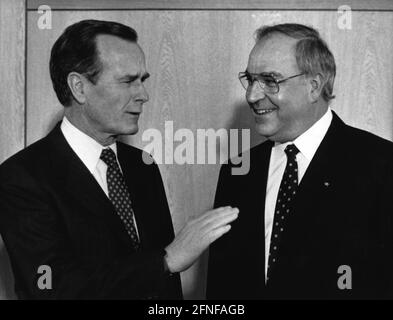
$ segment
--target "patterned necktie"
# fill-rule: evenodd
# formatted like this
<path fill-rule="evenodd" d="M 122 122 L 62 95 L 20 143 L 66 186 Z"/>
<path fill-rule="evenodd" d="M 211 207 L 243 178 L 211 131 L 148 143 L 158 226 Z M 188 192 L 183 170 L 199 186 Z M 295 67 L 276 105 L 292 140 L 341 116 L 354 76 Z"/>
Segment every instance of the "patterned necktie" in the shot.
<path fill-rule="evenodd" d="M 296 158 L 296 156 L 299 151 L 294 144 L 290 144 L 284 149 L 287 156 L 287 163 L 280 186 L 275 207 L 274 220 L 272 231 L 269 255 L 267 275 L 267 279 L 268 281 L 272 269 L 278 258 L 278 250 L 280 242 L 282 238 L 282 234 L 285 228 L 285 223 L 291 211 L 291 205 L 296 193 L 298 185 L 298 168 Z"/>
<path fill-rule="evenodd" d="M 102 150 L 100 158 L 103 161 L 107 164 L 107 182 L 109 197 L 124 225 L 126 230 L 132 241 L 133 248 L 138 250 L 139 246 L 139 241 L 136 229 L 134 222 L 134 213 L 132 207 L 129 193 L 122 174 L 118 165 L 114 151 L 110 147 Z"/>

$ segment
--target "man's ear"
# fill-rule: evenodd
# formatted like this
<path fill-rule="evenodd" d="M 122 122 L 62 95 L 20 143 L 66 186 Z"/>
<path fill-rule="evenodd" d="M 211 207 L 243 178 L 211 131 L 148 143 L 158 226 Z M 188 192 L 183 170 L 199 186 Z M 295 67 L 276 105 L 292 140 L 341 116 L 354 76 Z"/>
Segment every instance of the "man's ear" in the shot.
<path fill-rule="evenodd" d="M 87 89 L 83 86 L 85 86 L 86 78 L 82 75 L 76 72 L 72 72 L 68 74 L 67 78 L 67 82 L 71 92 L 73 96 L 77 103 L 82 104 L 86 103 L 85 89 Z"/>
<path fill-rule="evenodd" d="M 318 74 L 314 76 L 309 78 L 310 84 L 310 93 L 309 91 L 311 102 L 313 103 L 317 102 L 321 95 L 324 84 L 324 80 L 322 75 L 318 73 Z"/>

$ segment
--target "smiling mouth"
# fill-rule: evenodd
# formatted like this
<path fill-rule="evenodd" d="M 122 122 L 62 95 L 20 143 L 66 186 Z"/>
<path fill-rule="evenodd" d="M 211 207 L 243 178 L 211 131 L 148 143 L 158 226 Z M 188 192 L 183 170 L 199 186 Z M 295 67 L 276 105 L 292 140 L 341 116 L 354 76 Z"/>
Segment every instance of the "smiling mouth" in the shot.
<path fill-rule="evenodd" d="M 127 113 L 135 116 L 139 116 L 140 114 L 140 112 L 127 112 Z"/>
<path fill-rule="evenodd" d="M 260 115 L 266 115 L 271 113 L 276 110 L 278 110 L 274 108 L 272 109 L 260 109 L 252 108 L 255 114 Z"/>

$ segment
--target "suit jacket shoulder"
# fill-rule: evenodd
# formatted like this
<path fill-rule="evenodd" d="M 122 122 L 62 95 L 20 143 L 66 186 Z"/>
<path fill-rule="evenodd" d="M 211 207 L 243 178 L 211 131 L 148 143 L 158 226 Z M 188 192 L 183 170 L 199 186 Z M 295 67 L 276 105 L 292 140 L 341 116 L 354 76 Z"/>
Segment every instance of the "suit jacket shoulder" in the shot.
<path fill-rule="evenodd" d="M 174 236 L 170 214 L 161 177 L 157 166 L 145 164 L 142 150 L 120 143 L 118 145 L 118 157 L 131 198 L 141 241 L 141 250 L 135 253 L 131 248 L 127 233 L 112 204 L 83 163 L 67 143 L 58 125 L 49 135 L 11 157 L 0 166 L 0 230 L 9 254 L 14 273 L 16 293 L 20 298 L 35 299 L 135 299 L 158 298 L 177 299 L 182 297 L 180 279 L 177 275 L 169 279 L 164 269 L 163 258 L 163 250 L 172 240 Z M 50 265 L 53 273 L 53 290 L 39 290 L 36 283 L 37 269 L 41 265 Z"/>
<path fill-rule="evenodd" d="M 391 297 L 393 293 L 391 270 L 393 263 L 393 203 L 392 199 L 393 181 L 393 143 L 368 132 L 348 126 L 334 114 L 332 122 L 300 183 L 292 214 L 287 219 L 285 238 L 273 283 L 266 287 L 264 277 L 265 261 L 264 207 L 270 155 L 272 144 L 266 141 L 250 150 L 250 173 L 242 176 L 231 175 L 231 164 L 222 166 L 216 192 L 215 206 L 230 205 L 240 208 L 239 218 L 231 224 L 231 230 L 210 246 L 207 293 L 208 298 L 222 299 L 301 298 L 326 298 Z M 339 290 L 337 286 L 337 268 L 344 264 L 352 267 L 354 285 L 353 290 Z"/>
<path fill-rule="evenodd" d="M 384 160 L 391 159 L 393 152 L 393 142 L 376 135 L 370 132 L 357 128 L 346 125 L 345 127 L 346 139 L 348 142 L 347 147 L 353 152 L 360 154 L 367 159 L 372 158 L 376 160 Z"/>

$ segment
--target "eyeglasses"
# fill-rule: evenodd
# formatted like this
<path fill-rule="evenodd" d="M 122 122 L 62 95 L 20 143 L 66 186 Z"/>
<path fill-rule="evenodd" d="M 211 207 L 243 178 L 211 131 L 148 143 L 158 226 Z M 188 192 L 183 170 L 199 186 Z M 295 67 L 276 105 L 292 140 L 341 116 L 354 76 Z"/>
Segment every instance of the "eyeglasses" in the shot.
<path fill-rule="evenodd" d="M 248 90 L 253 84 L 256 79 L 261 89 L 266 93 L 271 94 L 275 94 L 279 92 L 280 88 L 279 84 L 284 82 L 288 80 L 306 74 L 302 73 L 292 76 L 279 80 L 275 79 L 272 74 L 263 73 L 259 74 L 254 74 L 246 72 L 240 72 L 238 76 L 241 83 L 245 90 Z"/>

